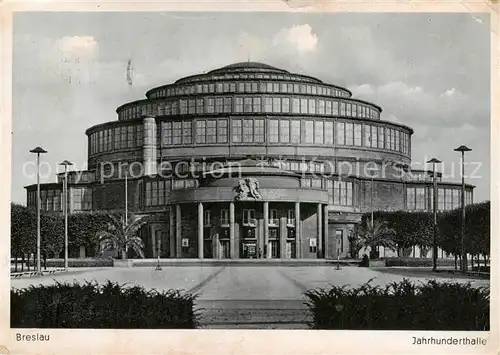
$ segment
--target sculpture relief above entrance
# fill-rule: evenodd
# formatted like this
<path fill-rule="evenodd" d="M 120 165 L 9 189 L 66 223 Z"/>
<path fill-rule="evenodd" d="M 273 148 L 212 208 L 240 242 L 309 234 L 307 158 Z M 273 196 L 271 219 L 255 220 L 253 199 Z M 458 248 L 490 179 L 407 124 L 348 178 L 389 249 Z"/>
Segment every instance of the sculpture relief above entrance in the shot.
<path fill-rule="evenodd" d="M 239 201 L 251 199 L 258 200 L 263 199 L 259 192 L 259 181 L 255 178 L 245 178 L 239 180 L 237 187 L 235 188 L 237 193 L 235 200 Z"/>

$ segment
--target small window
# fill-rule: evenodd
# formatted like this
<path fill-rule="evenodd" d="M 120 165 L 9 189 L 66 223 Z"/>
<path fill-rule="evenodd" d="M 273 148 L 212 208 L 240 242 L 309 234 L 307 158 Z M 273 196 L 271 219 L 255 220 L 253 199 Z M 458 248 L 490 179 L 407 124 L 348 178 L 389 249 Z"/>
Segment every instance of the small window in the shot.
<path fill-rule="evenodd" d="M 209 210 L 205 210 L 204 213 L 204 217 L 203 221 L 204 226 L 210 226 L 211 224 L 211 211 Z"/>
<path fill-rule="evenodd" d="M 244 209 L 243 212 L 243 225 L 250 225 L 252 226 L 256 225 L 255 212 L 255 210 L 253 209 Z"/>
<path fill-rule="evenodd" d="M 221 212 L 221 225 L 228 225 L 230 224 L 229 211 L 228 209 L 222 209 Z"/>

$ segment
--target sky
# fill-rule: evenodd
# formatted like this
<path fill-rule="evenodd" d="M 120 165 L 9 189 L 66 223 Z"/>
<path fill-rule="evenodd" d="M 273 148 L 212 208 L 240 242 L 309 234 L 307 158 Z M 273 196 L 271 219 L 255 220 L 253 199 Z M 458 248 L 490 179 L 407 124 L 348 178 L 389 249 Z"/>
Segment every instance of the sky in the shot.
<path fill-rule="evenodd" d="M 81 13 L 25 13 L 15 13 L 13 40 L 12 201 L 26 204 L 25 186 L 36 183 L 34 156 L 28 151 L 39 145 L 49 152 L 42 156 L 41 182 L 54 182 L 56 173 L 63 170 L 57 164 L 66 159 L 72 161 L 79 170 L 85 169 L 87 158 L 87 137 L 84 130 L 94 125 L 117 119 L 116 108 L 124 103 L 144 98 L 148 89 L 172 82 L 184 76 L 205 72 L 231 63 L 250 60 L 264 63 L 294 72 L 317 77 L 325 82 L 349 88 L 354 97 L 375 103 L 383 108 L 381 119 L 412 126 L 412 164 L 415 169 L 428 168 L 424 163 L 434 156 L 442 161 L 443 180 L 460 182 L 460 155 L 452 150 L 462 144 L 474 149 L 466 155 L 466 182 L 476 185 L 474 200 L 478 202 L 490 199 L 490 44 L 489 16 L 480 14 L 323 13 L 195 13 L 191 12 Z M 127 64 L 130 59 L 133 68 L 132 85 L 127 83 Z"/>

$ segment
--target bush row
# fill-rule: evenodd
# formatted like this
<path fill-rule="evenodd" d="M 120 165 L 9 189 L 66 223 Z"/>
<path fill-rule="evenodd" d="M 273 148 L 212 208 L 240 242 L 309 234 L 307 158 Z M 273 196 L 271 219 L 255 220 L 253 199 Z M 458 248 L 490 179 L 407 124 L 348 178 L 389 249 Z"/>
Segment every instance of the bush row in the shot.
<path fill-rule="evenodd" d="M 123 329 L 136 328 L 149 329 L 172 328 L 196 328 L 198 324 L 198 316 L 193 307 L 196 296 L 189 294 L 182 294 L 178 291 L 172 290 L 163 292 L 147 291 L 143 288 L 138 286 L 129 287 L 109 281 L 102 285 L 92 282 L 81 284 L 56 283 L 48 286 L 40 285 L 18 290 L 11 290 L 11 327 L 16 328 L 114 328 Z"/>
<path fill-rule="evenodd" d="M 113 267 L 113 259 L 98 258 L 93 259 L 68 259 L 68 267 Z M 46 267 L 64 267 L 64 259 L 46 259 Z M 29 263 L 30 266 L 36 265 L 36 261 L 31 259 Z M 42 259 L 42 267 L 45 265 Z"/>
<path fill-rule="evenodd" d="M 414 267 L 432 267 L 432 258 L 407 258 L 391 257 L 386 259 L 386 266 L 389 267 L 399 266 Z M 450 266 L 450 267 L 455 265 L 455 259 L 441 259 L 437 258 L 437 266 Z M 459 261 L 458 264 L 459 266 Z"/>
<path fill-rule="evenodd" d="M 489 298 L 489 289 L 485 288 L 474 289 L 469 284 L 449 283 L 439 283 L 433 280 L 417 285 L 405 279 L 390 284 L 384 288 L 371 286 L 369 282 L 357 288 L 349 289 L 335 286 L 330 289 L 322 289 L 310 290 L 305 293 L 309 310 L 312 314 L 313 320 L 309 327 L 316 329 L 408 330 L 489 330 L 489 315 L 490 311 Z"/>

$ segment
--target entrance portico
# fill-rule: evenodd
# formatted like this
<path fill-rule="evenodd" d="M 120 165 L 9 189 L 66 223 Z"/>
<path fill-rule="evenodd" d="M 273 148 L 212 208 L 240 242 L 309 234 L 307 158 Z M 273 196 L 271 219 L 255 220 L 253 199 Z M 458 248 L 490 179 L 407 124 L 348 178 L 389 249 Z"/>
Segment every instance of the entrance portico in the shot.
<path fill-rule="evenodd" d="M 272 259 L 323 258 L 323 252 L 328 229 L 323 227 L 324 211 L 328 203 L 327 191 L 323 188 L 302 187 L 300 174 L 269 166 L 257 166 L 254 160 L 243 160 L 238 167 L 225 167 L 217 171 L 205 172 L 197 188 L 172 191 L 169 199 L 172 203 L 169 207 L 169 227 L 163 229 L 171 231 L 168 243 L 172 249 L 175 244 L 175 258 L 217 259 L 262 258 Z"/>
<path fill-rule="evenodd" d="M 232 201 L 230 202 L 199 202 L 195 204 L 185 203 L 176 205 L 171 209 L 177 211 L 174 218 L 176 231 L 175 236 L 175 241 L 169 240 L 170 244 L 180 245 L 180 250 L 176 258 L 222 259 L 256 258 L 281 259 L 310 258 L 323 258 L 322 252 L 328 230 L 323 228 L 323 216 L 324 204 L 274 201 Z M 191 226 L 196 220 L 196 227 Z"/>

